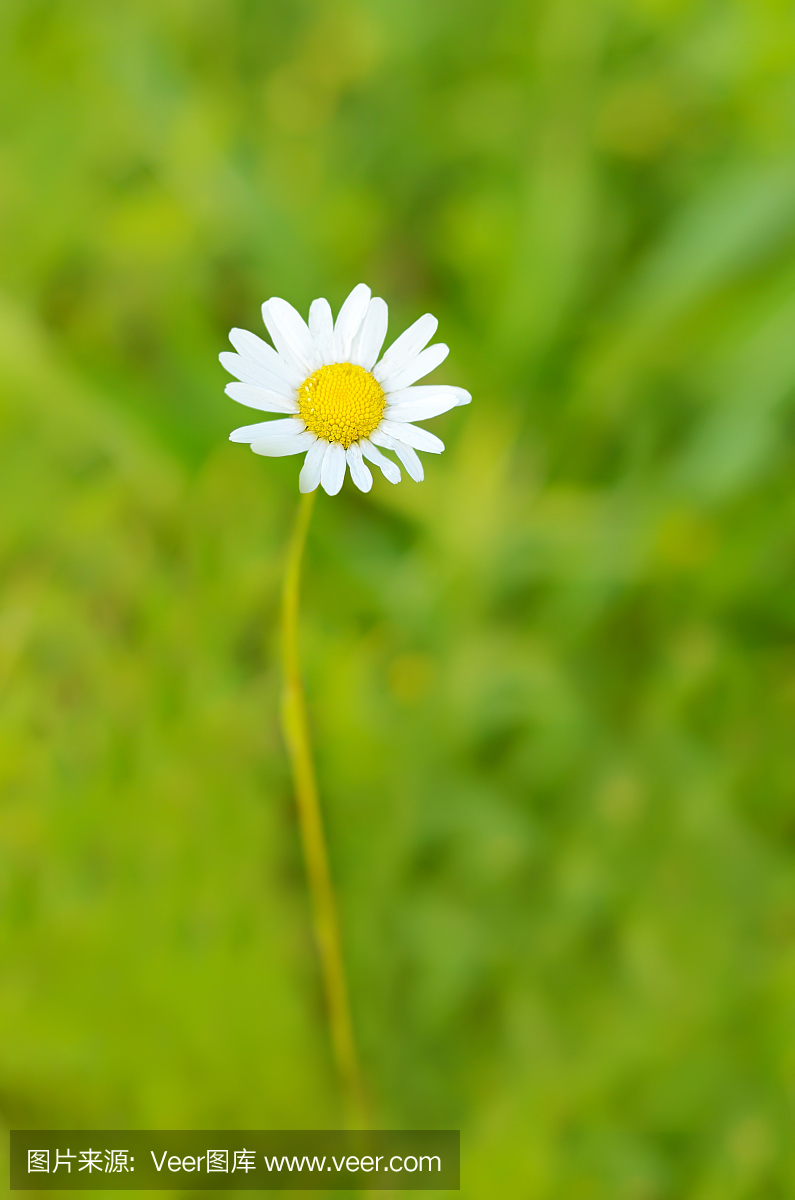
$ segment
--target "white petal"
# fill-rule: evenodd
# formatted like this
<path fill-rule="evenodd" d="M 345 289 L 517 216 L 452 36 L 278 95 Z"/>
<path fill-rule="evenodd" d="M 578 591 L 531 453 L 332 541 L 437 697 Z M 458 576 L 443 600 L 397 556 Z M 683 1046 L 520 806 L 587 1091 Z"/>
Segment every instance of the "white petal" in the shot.
<path fill-rule="evenodd" d="M 333 329 L 333 317 L 331 308 L 328 301 L 324 298 L 318 298 L 312 302 L 309 312 L 309 330 L 315 340 L 331 333 Z"/>
<path fill-rule="evenodd" d="M 382 445 L 386 448 L 391 449 L 395 452 L 406 469 L 411 478 L 418 482 L 424 481 L 424 470 L 421 461 L 413 448 L 388 434 L 384 433 L 380 430 L 376 430 L 372 436 Z"/>
<path fill-rule="evenodd" d="M 388 394 L 385 414 L 391 421 L 408 421 L 428 419 L 441 414 L 456 406 L 464 405 L 471 402 L 471 394 L 461 388 L 445 385 L 427 385 L 407 388 Z"/>
<path fill-rule="evenodd" d="M 376 432 L 386 433 L 418 450 L 435 453 L 441 453 L 444 449 L 444 443 L 437 437 L 423 428 L 407 423 L 382 420 Z"/>
<path fill-rule="evenodd" d="M 361 325 L 367 311 L 371 295 L 369 287 L 363 284 L 359 284 L 352 291 L 344 302 L 337 317 L 335 328 L 335 351 L 338 362 L 350 361 L 351 344 Z"/>
<path fill-rule="evenodd" d="M 346 468 L 346 457 L 344 448 L 338 441 L 329 444 L 322 463 L 321 472 L 321 484 L 328 495 L 336 495 L 340 490 L 344 480 Z"/>
<path fill-rule="evenodd" d="M 320 484 L 322 463 L 329 445 L 324 439 L 318 438 L 308 451 L 299 476 L 299 491 L 303 493 L 314 491 Z"/>
<path fill-rule="evenodd" d="M 226 370 L 242 381 L 265 389 L 274 392 L 279 395 L 290 396 L 294 395 L 296 388 L 279 376 L 274 374 L 261 364 L 248 357 L 226 352 L 221 352 L 219 359 Z"/>
<path fill-rule="evenodd" d="M 348 465 L 353 482 L 362 492 L 367 492 L 371 489 L 373 481 L 371 473 L 363 461 L 362 450 L 358 443 L 354 443 L 347 449 L 346 456 Z"/>
<path fill-rule="evenodd" d="M 388 307 L 383 299 L 376 297 L 371 300 L 360 329 L 352 345 L 351 352 L 351 361 L 370 371 L 377 359 L 386 334 L 388 322 Z"/>
<path fill-rule="evenodd" d="M 306 428 L 304 421 L 296 418 L 287 418 L 282 420 L 267 421 L 241 427 L 231 432 L 229 441 L 249 443 L 269 437 L 300 436 Z"/>
<path fill-rule="evenodd" d="M 250 331 L 235 328 L 230 331 L 229 339 L 241 355 L 254 361 L 266 370 L 268 374 L 280 379 L 290 386 L 295 387 L 302 381 L 303 377 L 297 370 L 281 357 L 274 348 Z"/>
<path fill-rule="evenodd" d="M 298 413 L 298 404 L 292 396 L 288 399 L 267 389 L 246 383 L 229 383 L 224 389 L 226 394 L 236 401 L 246 406 L 269 412 Z"/>
<path fill-rule="evenodd" d="M 281 298 L 273 297 L 262 305 L 263 318 L 277 350 L 292 365 L 304 373 L 304 378 L 314 370 L 312 364 L 314 359 L 312 338 L 306 323 L 294 307 Z"/>
<path fill-rule="evenodd" d="M 227 351 L 219 353 L 219 360 L 226 371 L 241 381 L 259 386 L 267 386 L 271 376 L 266 376 L 262 368 L 252 360 Z"/>
<path fill-rule="evenodd" d="M 389 482 L 396 484 L 401 480 L 400 470 L 397 465 L 380 453 L 380 451 L 367 439 L 362 439 L 359 443 L 363 456 L 380 467 L 382 472 Z"/>
<path fill-rule="evenodd" d="M 331 307 L 325 298 L 317 298 L 311 305 L 309 315 L 309 328 L 314 342 L 314 360 L 316 368 L 326 364 L 333 360 L 334 344 L 333 319 Z"/>
<path fill-rule="evenodd" d="M 307 431 L 296 436 L 286 437 L 272 437 L 264 438 L 251 444 L 252 451 L 260 455 L 272 457 L 278 457 L 291 455 L 303 452 L 309 449 L 317 439 L 315 435 Z"/>
<path fill-rule="evenodd" d="M 397 338 L 395 342 L 389 347 L 375 371 L 376 378 L 381 379 L 381 373 L 386 374 L 397 369 L 415 357 L 423 348 L 435 333 L 438 327 L 438 320 L 430 314 L 424 314 Z"/>
<path fill-rule="evenodd" d="M 443 343 L 437 343 L 424 350 L 400 368 L 391 371 L 387 374 L 374 372 L 385 391 L 390 393 L 407 387 L 421 378 L 440 365 L 448 355 L 450 349 Z"/>
<path fill-rule="evenodd" d="M 396 440 L 395 448 L 395 452 L 400 460 L 403 464 L 407 472 L 414 481 L 419 482 L 424 481 L 424 469 L 421 460 L 414 449 Z"/>

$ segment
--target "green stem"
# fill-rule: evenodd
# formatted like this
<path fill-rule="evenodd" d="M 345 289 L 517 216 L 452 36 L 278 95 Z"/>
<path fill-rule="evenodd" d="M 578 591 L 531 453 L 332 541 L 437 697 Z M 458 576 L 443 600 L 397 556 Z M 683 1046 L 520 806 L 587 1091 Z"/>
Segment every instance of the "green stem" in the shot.
<path fill-rule="evenodd" d="M 301 496 L 288 553 L 282 598 L 282 644 L 283 666 L 282 727 L 292 771 L 301 838 L 310 894 L 315 936 L 319 954 L 333 1053 L 352 1123 L 362 1126 L 366 1109 L 355 1045 L 334 892 L 330 871 L 313 761 L 306 706 L 301 678 L 298 642 L 298 615 L 301 562 L 315 497 L 313 492 Z"/>

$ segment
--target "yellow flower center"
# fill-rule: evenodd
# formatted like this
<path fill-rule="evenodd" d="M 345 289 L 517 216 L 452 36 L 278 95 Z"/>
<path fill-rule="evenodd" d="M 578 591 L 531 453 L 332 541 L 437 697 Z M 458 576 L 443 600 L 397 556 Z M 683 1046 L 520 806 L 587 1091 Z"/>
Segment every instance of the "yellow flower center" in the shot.
<path fill-rule="evenodd" d="M 321 367 L 308 377 L 299 388 L 297 396 L 300 415 L 309 430 L 329 442 L 339 442 L 346 450 L 351 444 L 369 436 L 379 425 L 385 408 L 384 392 L 372 374 L 360 366 L 350 363 L 337 363 Z"/>

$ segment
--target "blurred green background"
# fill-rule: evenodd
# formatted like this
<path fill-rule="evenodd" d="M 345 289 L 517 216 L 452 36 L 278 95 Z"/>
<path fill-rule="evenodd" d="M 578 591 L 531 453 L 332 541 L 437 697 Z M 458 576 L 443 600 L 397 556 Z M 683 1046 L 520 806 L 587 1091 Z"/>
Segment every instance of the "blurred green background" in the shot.
<path fill-rule="evenodd" d="M 427 482 L 320 497 L 310 536 L 303 602 L 305 669 L 362 1057 L 383 1127 L 461 1127 L 465 1197 L 531 1200 L 784 1200 L 795 1192 L 795 11 L 781 0 L 8 0 L 0 8 L 0 1029 L 0 1110 L 6 1127 L 334 1127 L 343 1119 L 328 1046 L 290 787 L 277 724 L 278 583 L 297 496 L 297 459 L 263 460 L 225 439 L 247 412 L 226 398 L 218 355 L 233 324 L 262 332 L 258 305 L 275 293 L 303 309 L 320 294 L 335 307 L 361 279 L 390 303 L 390 337 L 429 309 L 452 353 L 435 377 L 471 389 L 475 402 L 433 422 L 449 450 L 426 460 Z"/>

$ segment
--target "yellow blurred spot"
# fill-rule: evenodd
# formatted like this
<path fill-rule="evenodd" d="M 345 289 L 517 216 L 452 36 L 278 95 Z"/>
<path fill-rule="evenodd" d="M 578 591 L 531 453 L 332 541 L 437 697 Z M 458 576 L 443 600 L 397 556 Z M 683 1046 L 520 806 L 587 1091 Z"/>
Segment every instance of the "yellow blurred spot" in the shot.
<path fill-rule="evenodd" d="M 641 780 L 629 772 L 617 772 L 607 778 L 597 793 L 596 802 L 598 810 L 604 819 L 610 824 L 618 826 L 625 826 L 634 822 L 640 813 L 643 803 L 643 788 Z"/>
<path fill-rule="evenodd" d="M 405 703 L 412 703 L 421 699 L 427 692 L 432 684 L 434 673 L 434 664 L 429 656 L 419 653 L 408 653 L 396 657 L 388 668 L 388 681 L 390 689 L 396 698 Z"/>
<path fill-rule="evenodd" d="M 374 71 L 381 57 L 381 36 L 378 28 L 366 13 L 336 5 L 322 13 L 303 38 L 300 51 L 294 59 L 278 68 L 268 79 L 265 89 L 265 108 L 270 121 L 281 133 L 302 137 L 310 137 L 322 131 L 334 117 L 341 98 L 345 92 Z"/>
<path fill-rule="evenodd" d="M 279 130 L 294 134 L 312 134 L 323 128 L 333 115 L 337 97 L 333 90 L 316 84 L 311 78 L 307 79 L 300 63 L 286 65 L 272 75 L 266 89 L 266 107 L 271 121 Z"/>
<path fill-rule="evenodd" d="M 693 684 L 703 679 L 713 667 L 718 656 L 718 647 L 713 630 L 700 626 L 692 626 L 682 630 L 672 645 L 670 652 L 672 661 L 682 682 Z"/>
<path fill-rule="evenodd" d="M 748 1170 L 755 1170 L 762 1166 L 770 1159 L 773 1148 L 771 1134 L 767 1124 L 760 1116 L 748 1116 L 740 1121 L 729 1133 L 728 1142 L 729 1153 L 739 1167 Z"/>
<path fill-rule="evenodd" d="M 168 262 L 182 252 L 191 235 L 190 217 L 181 206 L 164 192 L 152 190 L 143 195 L 138 195 L 114 208 L 107 216 L 107 237 L 113 246 L 118 259 L 138 264 Z"/>
<path fill-rule="evenodd" d="M 381 420 L 385 405 L 384 392 L 374 377 L 360 366 L 349 363 L 335 363 L 320 368 L 305 380 L 298 392 L 299 411 L 308 429 L 329 442 L 340 442 L 346 450 L 352 443 L 369 436 L 377 427 Z"/>
<path fill-rule="evenodd" d="M 674 132 L 675 122 L 670 99 L 658 84 L 645 80 L 636 80 L 619 84 L 607 97 L 597 120 L 597 140 L 602 147 L 626 158 L 644 160 L 655 158 L 665 147 Z"/>
<path fill-rule="evenodd" d="M 663 518 L 658 529 L 656 541 L 657 555 L 660 561 L 667 566 L 678 568 L 687 568 L 700 566 L 710 557 L 715 547 L 715 534 L 712 522 L 700 514 L 690 510 L 671 511 Z"/>

